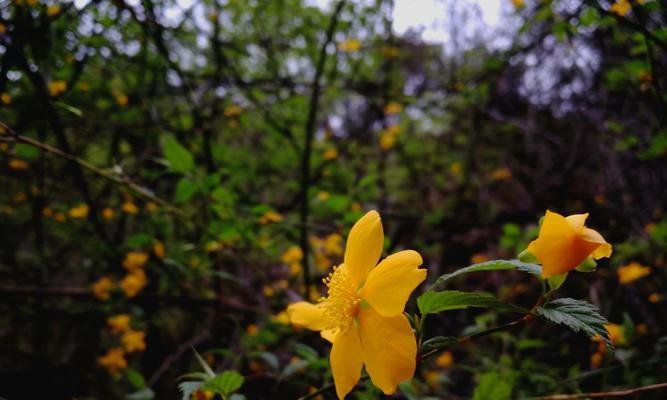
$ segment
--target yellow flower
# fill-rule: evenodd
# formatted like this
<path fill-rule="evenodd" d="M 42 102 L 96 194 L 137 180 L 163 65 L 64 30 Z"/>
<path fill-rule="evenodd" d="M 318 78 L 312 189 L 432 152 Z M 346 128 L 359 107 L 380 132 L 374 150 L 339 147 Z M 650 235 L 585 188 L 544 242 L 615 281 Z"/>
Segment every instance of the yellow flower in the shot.
<path fill-rule="evenodd" d="M 343 239 L 341 235 L 337 233 L 333 233 L 329 235 L 324 239 L 324 249 L 328 255 L 339 255 L 343 254 L 343 250 L 342 243 Z"/>
<path fill-rule="evenodd" d="M 448 368 L 452 365 L 454 360 L 453 355 L 450 351 L 446 351 L 436 358 L 435 362 L 438 367 L 444 368 Z"/>
<path fill-rule="evenodd" d="M 206 390 L 199 390 L 199 389 L 194 392 L 192 396 L 193 400 L 211 400 L 213 399 L 215 395 L 213 392 Z"/>
<path fill-rule="evenodd" d="M 137 331 L 130 329 L 125 332 L 121 338 L 121 341 L 125 349 L 128 353 L 139 352 L 146 350 L 145 337 L 146 333 L 142 331 Z"/>
<path fill-rule="evenodd" d="M 12 96 L 7 93 L 3 93 L 1 94 L 0 95 L 0 100 L 3 104 L 8 105 L 10 104 L 12 100 Z"/>
<path fill-rule="evenodd" d="M 462 172 L 462 166 L 460 162 L 455 162 L 451 164 L 449 169 L 451 174 L 456 177 L 460 177 L 460 176 Z"/>
<path fill-rule="evenodd" d="M 521 8 L 525 6 L 525 0 L 511 0 L 514 7 L 517 8 Z"/>
<path fill-rule="evenodd" d="M 128 200 L 122 204 L 122 211 L 129 214 L 137 214 L 139 210 L 137 206 L 132 202 L 132 201 Z"/>
<path fill-rule="evenodd" d="M 48 88 L 49 94 L 54 97 L 55 97 L 59 95 L 67 90 L 67 82 L 63 80 L 56 80 L 48 83 Z"/>
<path fill-rule="evenodd" d="M 165 254 L 165 247 L 163 243 L 159 240 L 155 240 L 153 244 L 153 252 L 157 258 L 164 258 Z"/>
<path fill-rule="evenodd" d="M 358 39 L 350 39 L 343 41 L 338 44 L 338 49 L 343 52 L 356 52 L 360 50 L 362 45 L 362 42 Z"/>
<path fill-rule="evenodd" d="M 276 315 L 270 317 L 271 322 L 279 324 L 288 325 L 290 321 L 289 316 L 289 315 L 286 311 L 282 311 Z"/>
<path fill-rule="evenodd" d="M 491 174 L 491 179 L 494 180 L 503 180 L 510 179 L 512 176 L 511 170 L 507 168 L 501 168 L 494 170 Z"/>
<path fill-rule="evenodd" d="M 52 209 L 48 207 L 44 207 L 42 210 L 42 215 L 45 217 L 51 217 L 53 215 L 53 211 Z"/>
<path fill-rule="evenodd" d="M 591 355 L 590 359 L 590 363 L 592 368 L 599 368 L 603 360 L 603 358 L 604 352 L 603 352 L 598 351 Z"/>
<path fill-rule="evenodd" d="M 259 328 L 255 324 L 251 324 L 247 326 L 246 330 L 246 334 L 250 336 L 255 336 L 259 332 Z"/>
<path fill-rule="evenodd" d="M 285 264 L 290 264 L 299 262 L 303 259 L 303 254 L 302 250 L 299 246 L 293 245 L 288 248 L 281 256 L 281 261 Z"/>
<path fill-rule="evenodd" d="M 595 230 L 587 228 L 584 224 L 589 214 L 577 214 L 566 217 L 554 212 L 547 210 L 541 225 L 538 238 L 529 244 L 527 251 L 533 254 L 542 265 L 542 276 L 546 278 L 565 273 L 575 268 L 591 255 L 595 259 L 611 256 L 612 246 Z"/>
<path fill-rule="evenodd" d="M 322 336 L 333 343 L 330 359 L 337 395 L 342 400 L 359 381 L 362 367 L 364 363 L 372 382 L 386 394 L 394 393 L 399 383 L 411 378 L 414 374 L 417 349 L 415 337 L 409 322 L 403 314 L 404 307 L 411 293 L 426 278 L 426 270 L 417 268 L 422 264 L 421 255 L 412 250 L 398 252 L 377 263 L 382 253 L 384 237 L 380 215 L 375 211 L 370 211 L 355 224 L 350 232 L 344 256 L 344 263 L 334 269 L 324 281 L 328 289 L 328 294 L 315 305 L 304 301 L 291 304 L 287 309 L 292 323 L 313 330 L 320 331 Z"/>
<path fill-rule="evenodd" d="M 657 303 L 661 301 L 662 300 L 662 296 L 656 293 L 654 293 L 650 295 L 648 299 L 650 303 Z"/>
<path fill-rule="evenodd" d="M 336 159 L 338 156 L 339 155 L 337 149 L 333 148 L 329 148 L 331 149 L 327 149 L 323 154 L 323 158 L 328 161 Z"/>
<path fill-rule="evenodd" d="M 616 3 L 612 4 L 609 9 L 611 12 L 616 14 L 620 16 L 626 16 L 632 9 L 631 3 L 627 0 L 617 0 Z"/>
<path fill-rule="evenodd" d="M 9 160 L 9 168 L 13 170 L 25 170 L 29 168 L 29 164 L 25 161 L 21 159 L 18 159 L 14 158 Z"/>
<path fill-rule="evenodd" d="M 68 216 L 71 218 L 86 218 L 89 212 L 89 206 L 85 204 L 81 204 L 77 206 L 72 208 L 68 210 Z"/>
<path fill-rule="evenodd" d="M 156 211 L 158 208 L 157 204 L 153 202 L 148 202 L 145 207 L 147 211 L 152 212 Z"/>
<path fill-rule="evenodd" d="M 606 329 L 609 334 L 609 338 L 612 344 L 617 345 L 626 345 L 626 339 L 623 332 L 623 327 L 619 325 L 611 323 L 605 324 Z M 592 339 L 595 341 L 601 341 L 601 339 L 597 336 Z"/>
<path fill-rule="evenodd" d="M 102 210 L 102 215 L 104 219 L 109 220 L 113 219 L 114 215 L 114 213 L 113 209 L 107 207 Z"/>
<path fill-rule="evenodd" d="M 115 283 L 108 277 L 102 277 L 96 282 L 92 284 L 92 291 L 95 297 L 100 300 L 109 300 L 110 296 L 109 292 L 116 287 Z"/>
<path fill-rule="evenodd" d="M 97 361 L 99 365 L 103 367 L 107 370 L 109 374 L 114 375 L 121 370 L 125 369 L 128 365 L 127 361 L 124 356 L 125 354 L 123 348 L 110 348 L 105 356 L 99 357 Z"/>
<path fill-rule="evenodd" d="M 387 115 L 392 115 L 400 113 L 403 109 L 402 105 L 396 102 L 389 102 L 384 108 L 384 114 Z"/>
<path fill-rule="evenodd" d="M 4 34 L 7 30 L 7 29 L 6 25 L 5 25 L 1 23 L 0 24 L 0 34 Z"/>
<path fill-rule="evenodd" d="M 317 196 L 318 200 L 322 201 L 326 201 L 330 196 L 329 192 L 325 191 L 319 191 L 317 194 Z"/>
<path fill-rule="evenodd" d="M 141 268 L 145 265 L 149 257 L 146 253 L 138 251 L 127 252 L 122 264 L 125 269 L 131 272 Z"/>
<path fill-rule="evenodd" d="M 189 267 L 195 269 L 199 267 L 201 263 L 201 262 L 199 258 L 195 256 L 194 256 L 190 258 L 188 262 Z"/>
<path fill-rule="evenodd" d="M 126 296 L 126 297 L 130 298 L 135 296 L 145 287 L 147 283 L 147 279 L 145 274 L 143 270 L 139 269 L 127 274 L 122 280 L 120 285 Z"/>
<path fill-rule="evenodd" d="M 632 262 L 624 266 L 619 267 L 617 271 L 619 283 L 625 285 L 635 281 L 651 273 L 651 269 L 636 262 Z"/>
<path fill-rule="evenodd" d="M 62 212 L 58 212 L 54 215 L 54 219 L 58 222 L 63 222 L 65 220 L 65 216 Z"/>
<path fill-rule="evenodd" d="M 471 257 L 470 262 L 473 264 L 477 264 L 485 262 L 489 260 L 489 258 L 485 255 L 480 253 L 476 253 Z"/>
<path fill-rule="evenodd" d="M 121 92 L 116 92 L 114 95 L 116 103 L 120 106 L 122 107 L 126 106 L 129 102 L 129 99 L 127 95 Z"/>
<path fill-rule="evenodd" d="M 274 211 L 266 211 L 260 218 L 260 223 L 263 224 L 267 224 L 271 222 L 279 222 L 283 220 L 283 216 L 280 214 Z"/>
<path fill-rule="evenodd" d="M 228 107 L 224 110 L 224 116 L 229 118 L 238 116 L 239 115 L 243 112 L 243 108 L 237 105 L 233 105 Z"/>
<path fill-rule="evenodd" d="M 121 314 L 114 316 L 107 319 L 107 324 L 110 329 L 112 334 L 118 334 L 126 331 L 130 328 L 130 324 L 131 318 L 128 314 Z"/>
<path fill-rule="evenodd" d="M 61 10 L 59 6 L 57 5 L 50 5 L 52 6 L 48 6 L 46 12 L 48 17 L 53 17 L 59 14 Z"/>

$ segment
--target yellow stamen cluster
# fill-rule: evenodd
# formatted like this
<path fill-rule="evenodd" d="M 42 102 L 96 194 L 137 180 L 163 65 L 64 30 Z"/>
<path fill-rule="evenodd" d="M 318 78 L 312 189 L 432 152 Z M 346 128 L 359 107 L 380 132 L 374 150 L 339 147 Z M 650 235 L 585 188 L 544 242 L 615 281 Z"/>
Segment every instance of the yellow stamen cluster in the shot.
<path fill-rule="evenodd" d="M 327 277 L 323 279 L 323 283 L 327 286 L 327 297 L 320 298 L 320 304 L 329 323 L 328 329 L 339 329 L 344 332 L 351 325 L 359 305 L 360 301 L 354 286 L 346 270 L 335 266 L 333 270 Z"/>

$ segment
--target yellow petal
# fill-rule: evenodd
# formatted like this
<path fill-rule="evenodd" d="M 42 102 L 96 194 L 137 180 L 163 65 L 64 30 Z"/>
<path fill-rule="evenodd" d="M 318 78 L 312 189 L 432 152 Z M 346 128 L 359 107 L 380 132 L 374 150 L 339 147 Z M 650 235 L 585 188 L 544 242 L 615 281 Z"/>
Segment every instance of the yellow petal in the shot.
<path fill-rule="evenodd" d="M 374 385 L 388 395 L 394 393 L 399 383 L 412 378 L 415 370 L 417 349 L 416 340 L 407 318 L 402 314 L 392 317 L 383 317 L 371 308 L 359 310 L 359 325 L 363 356 L 367 371 Z"/>
<path fill-rule="evenodd" d="M 333 343 L 335 339 L 338 329 L 325 329 L 320 332 L 321 337 L 330 342 L 331 343 Z"/>
<path fill-rule="evenodd" d="M 323 312 L 321 308 L 313 304 L 303 301 L 301 302 L 293 303 L 288 306 L 287 311 L 291 323 L 316 331 L 320 331 L 326 328 L 328 324 Z"/>
<path fill-rule="evenodd" d="M 572 223 L 560 214 L 547 210 L 544 217 L 540 228 L 539 235 L 540 236 L 547 234 L 554 234 L 569 235 L 573 234 L 575 230 Z M 572 221 L 575 222 L 579 222 L 578 216 L 574 215 Z"/>
<path fill-rule="evenodd" d="M 348 237 L 344 258 L 344 262 L 350 270 L 350 277 L 355 285 L 362 283 L 370 271 L 377 263 L 382 252 L 384 238 L 382 225 L 379 213 L 376 211 L 370 211 L 358 220 L 352 228 Z"/>
<path fill-rule="evenodd" d="M 583 227 L 587 218 L 590 215 L 587 213 L 583 214 L 577 214 L 571 215 L 565 218 L 575 231 Z"/>
<path fill-rule="evenodd" d="M 378 266 L 371 270 L 359 295 L 374 308 L 380 315 L 388 317 L 399 315 L 404 309 L 411 292 L 426 278 L 426 269 L 417 269 L 422 263 L 422 258 L 416 251 L 406 250 L 394 254 L 384 259 Z"/>
<path fill-rule="evenodd" d="M 343 400 L 345 397 L 359 381 L 363 364 L 362 353 L 359 336 L 356 328 L 352 326 L 345 331 L 340 331 L 334 340 L 332 349 L 330 355 L 330 360 L 336 391 L 339 399 Z"/>
<path fill-rule="evenodd" d="M 584 228 L 579 234 L 582 239 L 590 243 L 598 244 L 599 246 L 594 250 L 592 254 L 593 258 L 598 259 L 604 257 L 610 257 L 612 253 L 612 246 L 608 243 L 605 240 L 598 232 L 592 229 L 588 228 Z"/>

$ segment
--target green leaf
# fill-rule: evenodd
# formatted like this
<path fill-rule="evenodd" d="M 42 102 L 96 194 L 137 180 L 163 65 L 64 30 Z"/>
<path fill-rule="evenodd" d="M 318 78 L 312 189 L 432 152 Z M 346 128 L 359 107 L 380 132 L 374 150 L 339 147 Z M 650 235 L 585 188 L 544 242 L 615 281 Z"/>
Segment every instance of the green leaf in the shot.
<path fill-rule="evenodd" d="M 35 160 L 39 155 L 40 151 L 36 147 L 23 143 L 15 143 L 12 148 L 14 155 L 27 160 Z"/>
<path fill-rule="evenodd" d="M 137 371 L 133 369 L 128 369 L 124 372 L 128 380 L 132 386 L 136 389 L 141 389 L 145 387 L 146 386 L 145 381 L 142 375 Z"/>
<path fill-rule="evenodd" d="M 83 117 L 83 112 L 79 109 L 70 105 L 66 104 L 67 103 L 57 101 L 57 102 L 52 103 L 56 106 L 69 112 L 78 117 Z"/>
<path fill-rule="evenodd" d="M 424 353 L 436 349 L 441 349 L 452 345 L 458 342 L 458 338 L 454 337 L 446 336 L 448 337 L 442 336 L 437 336 L 427 340 L 423 341 L 421 351 Z"/>
<path fill-rule="evenodd" d="M 612 347 L 605 325 L 609 322 L 604 317 L 600 315 L 597 308 L 593 305 L 585 301 L 568 298 L 561 298 L 549 302 L 536 310 L 537 314 L 547 320 L 554 323 L 564 325 L 576 332 L 583 332 L 592 338 L 597 336 L 601 337 L 606 344 L 608 348 Z"/>
<path fill-rule="evenodd" d="M 194 158 L 190 151 L 184 147 L 171 135 L 162 135 L 160 139 L 162 151 L 169 164 L 169 168 L 175 172 L 186 173 L 192 171 L 195 167 Z"/>
<path fill-rule="evenodd" d="M 537 276 L 541 276 L 541 267 L 536 264 L 527 263 L 517 260 L 494 260 L 486 262 L 472 265 L 458 270 L 451 273 L 440 276 L 433 285 L 432 289 L 444 286 L 445 283 L 457 276 L 473 272 L 484 271 L 511 270 L 517 270 L 523 272 L 527 272 Z"/>
<path fill-rule="evenodd" d="M 190 400 L 193 393 L 203 385 L 203 382 L 193 381 L 187 381 L 179 384 L 178 387 L 182 394 L 181 400 Z"/>
<path fill-rule="evenodd" d="M 524 313 L 528 313 L 528 311 L 518 306 L 501 302 L 492 295 L 484 292 L 441 291 L 434 291 L 430 290 L 421 295 L 417 300 L 418 306 L 422 315 L 432 314 L 450 310 L 465 309 L 471 307 L 491 308 L 503 311 L 507 311 Z"/>
<path fill-rule="evenodd" d="M 241 387 L 244 382 L 244 377 L 236 371 L 232 370 L 228 370 L 212 378 L 203 384 L 202 389 L 206 390 L 210 390 L 216 393 L 227 396 Z"/>
<path fill-rule="evenodd" d="M 589 256 L 581 263 L 575 268 L 577 271 L 586 273 L 593 272 L 595 271 L 597 267 L 597 263 L 596 262 L 593 258 Z"/>
<path fill-rule="evenodd" d="M 508 381 L 499 374 L 494 372 L 491 372 L 481 375 L 479 382 L 473 394 L 473 400 L 509 400 L 511 396 L 512 387 Z"/>
<path fill-rule="evenodd" d="M 178 183 L 174 195 L 174 203 L 183 203 L 188 201 L 199 189 L 197 184 L 187 178 L 182 178 Z"/>
<path fill-rule="evenodd" d="M 566 280 L 569 273 L 570 272 L 568 272 L 558 275 L 550 276 L 547 280 L 548 283 L 551 290 L 557 290 Z"/>
<path fill-rule="evenodd" d="M 150 234 L 144 233 L 138 233 L 127 238 L 124 243 L 124 246 L 131 249 L 138 249 L 152 244 L 154 239 Z"/>

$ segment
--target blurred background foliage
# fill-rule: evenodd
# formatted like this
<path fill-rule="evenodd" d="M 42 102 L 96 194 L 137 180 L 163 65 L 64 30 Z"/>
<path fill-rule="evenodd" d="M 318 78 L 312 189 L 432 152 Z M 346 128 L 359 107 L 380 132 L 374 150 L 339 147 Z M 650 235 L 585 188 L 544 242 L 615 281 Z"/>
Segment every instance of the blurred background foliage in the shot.
<path fill-rule="evenodd" d="M 663 0 L 525 0 L 503 1 L 501 24 L 493 33 L 480 22 L 480 3 L 442 0 L 451 23 L 444 27 L 445 43 L 425 41 L 416 30 L 396 33 L 392 0 L 311 3 L 305 0 L 95 1 L 7 0 L 0 2 L 0 120 L 6 125 L 0 138 L 0 230 L 0 396 L 8 398 L 179 398 L 178 377 L 201 369 L 191 348 L 196 347 L 214 371 L 236 370 L 244 377 L 226 375 L 223 389 L 251 399 L 298 398 L 330 382 L 327 345 L 315 334 L 291 328 L 283 311 L 290 301 L 320 297 L 320 278 L 342 259 L 346 231 L 365 210 L 378 208 L 384 219 L 387 252 L 409 247 L 421 251 L 431 280 L 456 268 L 494 258 L 514 258 L 536 234 L 536 223 L 547 208 L 566 214 L 591 212 L 589 223 L 614 244 L 614 255 L 593 274 L 572 274 L 562 292 L 592 301 L 610 321 L 615 352 L 565 329 L 538 323 L 457 347 L 420 366 L 413 380 L 404 384 L 396 398 L 456 398 L 501 399 L 647 385 L 667 376 L 666 250 L 667 150 L 667 3 Z M 488 291 L 517 304 L 530 306 L 541 289 L 535 280 L 519 274 L 494 273 L 457 280 L 462 289 Z M 466 310 L 430 318 L 426 335 L 458 336 L 507 321 L 512 315 Z M 376 388 L 363 384 L 351 396 L 366 400 L 380 396 Z M 192 396 L 210 399 L 210 393 L 199 391 Z"/>

